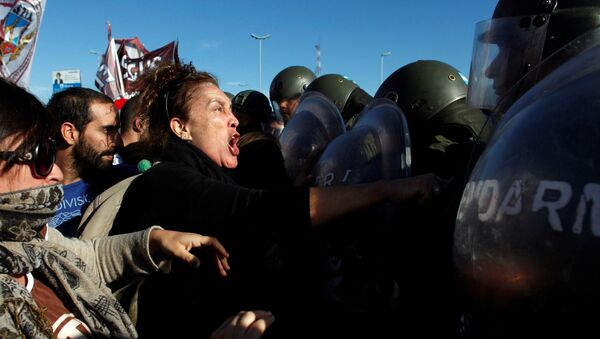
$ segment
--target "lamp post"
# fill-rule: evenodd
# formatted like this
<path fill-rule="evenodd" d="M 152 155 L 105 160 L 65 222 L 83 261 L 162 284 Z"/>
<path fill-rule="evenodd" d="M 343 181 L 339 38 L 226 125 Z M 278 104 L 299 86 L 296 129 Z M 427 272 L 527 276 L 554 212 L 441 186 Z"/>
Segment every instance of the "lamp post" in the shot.
<path fill-rule="evenodd" d="M 89 53 L 97 56 L 98 60 L 99 65 L 100 64 L 102 59 L 102 56 L 100 52 L 93 50 L 89 50 Z"/>
<path fill-rule="evenodd" d="M 391 55 L 391 53 L 390 51 L 386 51 L 381 54 L 380 69 L 380 83 L 383 83 L 383 69 L 384 57 Z"/>
<path fill-rule="evenodd" d="M 251 37 L 258 40 L 259 42 L 259 91 L 262 92 L 262 41 L 267 39 L 271 36 L 268 34 L 260 36 L 253 33 L 252 32 Z"/>

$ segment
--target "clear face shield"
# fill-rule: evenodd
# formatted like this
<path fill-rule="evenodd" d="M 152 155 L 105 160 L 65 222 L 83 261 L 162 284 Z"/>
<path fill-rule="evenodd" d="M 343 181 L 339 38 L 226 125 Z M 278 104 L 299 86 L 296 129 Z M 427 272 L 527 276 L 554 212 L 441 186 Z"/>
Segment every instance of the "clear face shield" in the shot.
<path fill-rule="evenodd" d="M 475 36 L 469 81 L 467 100 L 469 106 L 493 111 L 502 97 L 509 91 L 516 82 L 526 74 L 529 70 L 540 62 L 546 37 L 548 16 L 536 15 L 535 16 L 513 17 L 500 18 L 483 21 L 476 24 Z"/>

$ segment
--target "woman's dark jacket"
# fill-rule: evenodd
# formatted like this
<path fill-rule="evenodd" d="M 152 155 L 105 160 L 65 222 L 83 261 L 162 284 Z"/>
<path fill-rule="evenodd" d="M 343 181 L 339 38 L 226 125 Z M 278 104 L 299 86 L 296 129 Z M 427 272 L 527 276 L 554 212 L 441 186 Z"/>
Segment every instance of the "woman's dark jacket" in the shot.
<path fill-rule="evenodd" d="M 202 152 L 190 143 L 173 138 L 168 141 L 162 161 L 134 180 L 125 193 L 121 207 L 115 219 L 111 234 L 120 234 L 144 229 L 152 225 L 161 225 L 164 229 L 198 233 L 218 238 L 230 254 L 229 262 L 232 268 L 227 278 L 218 277 L 213 263 L 201 251 L 197 253 L 202 262 L 202 267 L 193 273 L 186 267 L 175 267 L 171 274 L 153 276 L 144 282 L 139 296 L 138 327 L 141 336 L 162 334 L 191 333 L 199 334 L 199 322 L 206 325 L 206 331 L 214 330 L 226 317 L 244 309 L 272 309 L 282 290 L 287 288 L 281 274 L 282 270 L 286 272 L 285 277 L 297 281 L 293 276 L 296 269 L 286 271 L 286 253 L 297 252 L 297 245 L 301 242 L 310 225 L 308 190 L 294 188 L 283 191 L 269 191 L 250 189 L 239 186 L 220 168 Z"/>

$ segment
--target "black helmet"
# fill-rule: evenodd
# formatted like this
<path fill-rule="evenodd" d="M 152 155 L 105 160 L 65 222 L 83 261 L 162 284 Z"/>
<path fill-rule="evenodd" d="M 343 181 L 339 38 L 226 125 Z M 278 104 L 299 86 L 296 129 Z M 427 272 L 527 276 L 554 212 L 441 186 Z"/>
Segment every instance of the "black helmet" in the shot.
<path fill-rule="evenodd" d="M 261 122 L 265 122 L 272 116 L 272 109 L 268 98 L 261 92 L 254 90 L 247 90 L 240 92 L 232 98 L 232 109 L 234 113 L 245 112 L 251 115 Z"/>
<path fill-rule="evenodd" d="M 327 74 L 316 79 L 307 87 L 306 91 L 316 91 L 321 93 L 331 100 L 338 109 L 348 127 L 348 123 L 352 118 L 357 116 L 362 110 L 373 98 L 369 95 L 350 79 L 338 74 Z"/>
<path fill-rule="evenodd" d="M 233 99 L 234 95 L 232 93 L 225 91 L 224 90 L 225 95 L 231 100 Z"/>
<path fill-rule="evenodd" d="M 316 77 L 314 73 L 309 69 L 303 66 L 291 66 L 284 69 L 277 74 L 272 81 L 270 87 L 270 98 L 272 102 L 278 102 L 287 99 L 300 97 L 308 86 Z"/>
<path fill-rule="evenodd" d="M 241 134 L 243 134 L 251 130 L 261 130 L 262 128 L 261 123 L 267 123 L 272 116 L 273 111 L 270 105 L 269 99 L 261 92 L 253 90 L 245 90 L 234 96 L 232 100 L 232 110 L 234 114 L 239 120 L 240 124 L 238 128 Z"/>
<path fill-rule="evenodd" d="M 461 75 L 457 69 L 443 62 L 432 60 L 421 60 L 416 62 L 403 66 L 390 75 L 381 85 L 375 94 L 375 98 L 386 97 L 397 103 L 409 119 L 417 119 L 425 121 L 430 119 L 449 105 L 457 100 L 465 98 L 467 94 L 467 86 Z"/>
<path fill-rule="evenodd" d="M 404 66 L 392 73 L 381 85 L 375 95 L 376 98 L 382 97 L 390 99 L 396 103 L 404 112 L 408 122 L 413 150 L 413 158 L 414 174 L 433 172 L 443 177 L 450 178 L 462 173 L 468 164 L 472 147 L 486 121 L 486 117 L 481 110 L 467 107 L 466 102 L 467 86 L 461 75 L 457 69 L 443 62 L 432 60 L 422 60 Z"/>
<path fill-rule="evenodd" d="M 497 109 L 498 104 L 512 89 L 515 84 L 527 74 L 529 84 L 520 86 L 519 94 L 510 93 L 512 98 L 509 102 L 503 102 L 504 110 L 529 88 L 558 65 L 554 65 L 542 71 L 537 67 L 540 62 L 564 47 L 565 45 L 574 43 L 578 37 L 600 25 L 600 0 L 537 0 L 533 1 L 499 0 L 492 19 L 477 23 L 470 75 L 468 100 L 470 105 L 491 110 Z M 574 46 L 577 53 L 584 50 L 585 41 L 579 41 L 579 46 Z M 533 78 L 531 72 L 535 73 Z"/>

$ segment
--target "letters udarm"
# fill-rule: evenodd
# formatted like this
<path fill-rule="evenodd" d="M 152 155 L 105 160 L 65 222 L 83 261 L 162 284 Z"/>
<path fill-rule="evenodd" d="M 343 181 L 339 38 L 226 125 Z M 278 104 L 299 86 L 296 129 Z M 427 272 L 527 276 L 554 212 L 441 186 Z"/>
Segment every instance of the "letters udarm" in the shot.
<path fill-rule="evenodd" d="M 457 218 L 460 222 L 464 221 L 469 209 L 476 207 L 477 219 L 482 222 L 493 222 L 500 223 L 508 216 L 516 216 L 522 213 L 545 213 L 550 229 L 560 232 L 571 232 L 575 234 L 582 234 L 585 220 L 589 220 L 590 231 L 596 237 L 600 237 L 600 183 L 588 183 L 584 185 L 581 191 L 574 192 L 573 187 L 570 183 L 562 181 L 550 181 L 542 180 L 537 183 L 528 183 L 535 185 L 533 199 L 527 194 L 528 199 L 524 199 L 523 192 L 523 180 L 514 180 L 509 187 L 501 187 L 498 180 L 491 179 L 471 182 L 467 184 L 462 196 Z M 573 203 L 577 204 L 576 209 L 570 208 L 561 213 L 564 208 Z"/>

